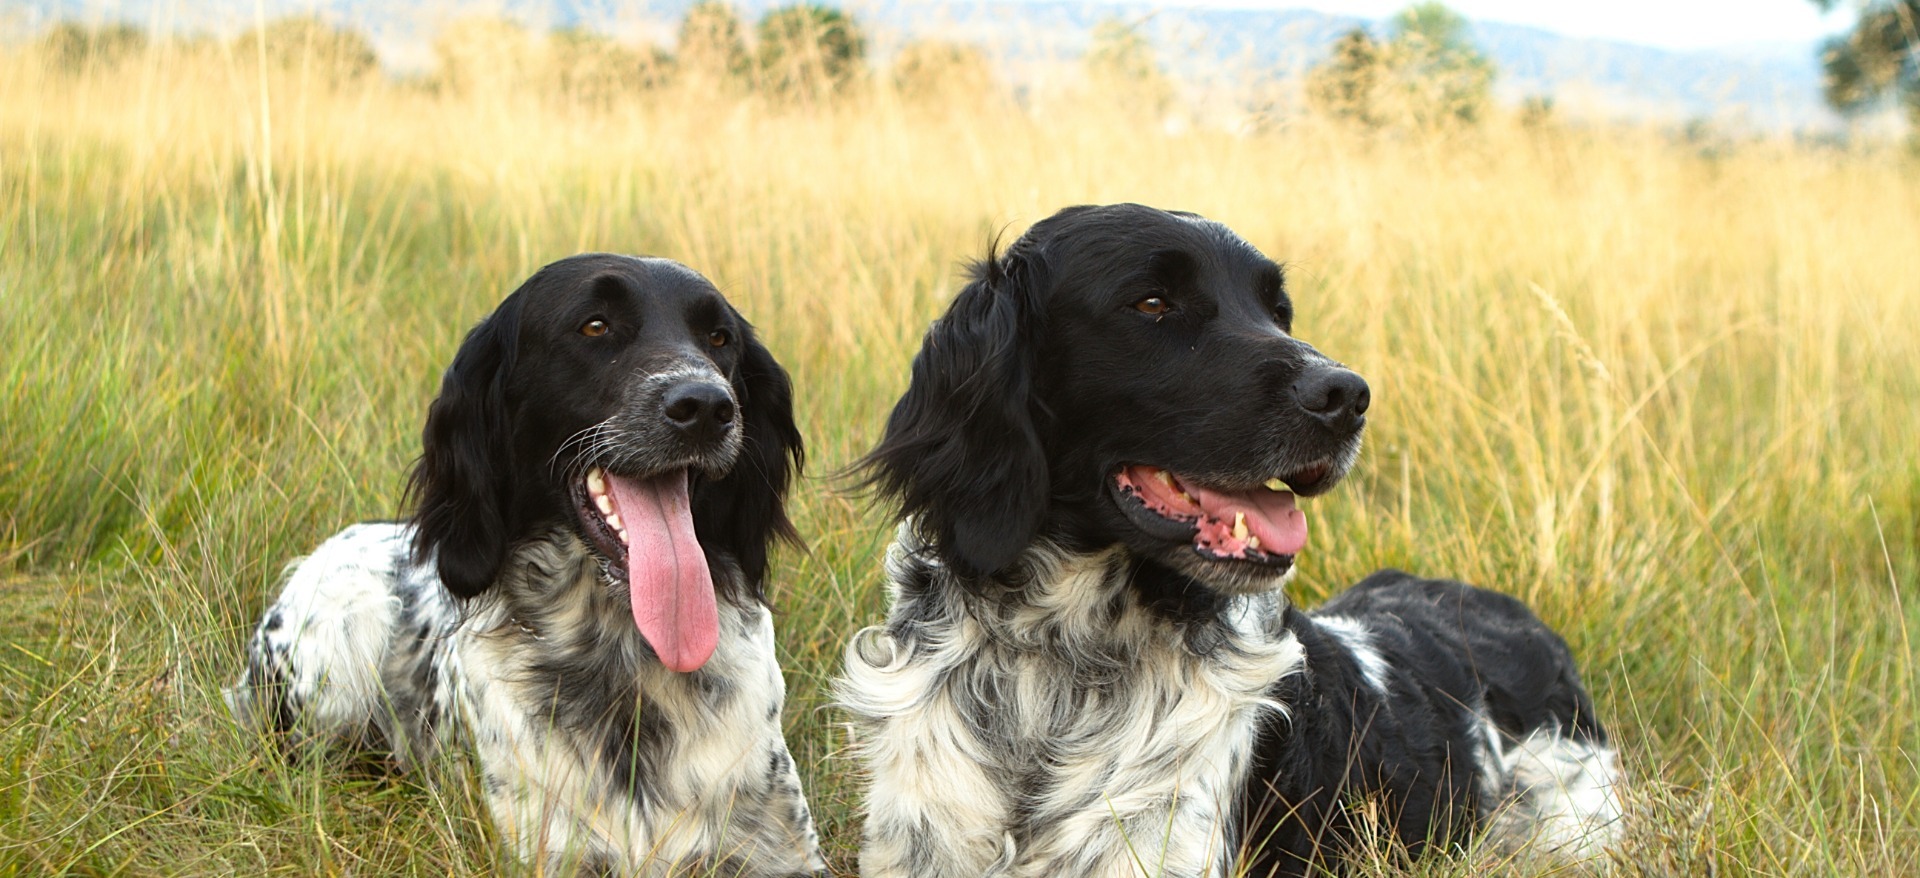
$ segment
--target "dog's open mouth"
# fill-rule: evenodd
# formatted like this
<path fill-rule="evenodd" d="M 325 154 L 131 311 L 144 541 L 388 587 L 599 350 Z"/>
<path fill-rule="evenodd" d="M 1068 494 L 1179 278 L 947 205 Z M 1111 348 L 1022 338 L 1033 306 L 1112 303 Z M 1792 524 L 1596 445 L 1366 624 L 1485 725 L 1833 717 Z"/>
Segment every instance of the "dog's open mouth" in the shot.
<path fill-rule="evenodd" d="M 1319 463 L 1245 489 L 1205 488 L 1163 468 L 1138 464 L 1121 467 L 1111 481 L 1121 509 L 1149 536 L 1192 544 L 1193 551 L 1206 559 L 1250 562 L 1275 567 L 1290 566 L 1293 556 L 1304 548 L 1307 538 L 1306 515 L 1295 505 L 1296 494 L 1287 487 L 1298 486 L 1309 491 L 1321 486 L 1333 468 L 1329 463 Z"/>
<path fill-rule="evenodd" d="M 717 606 L 711 572 L 695 533 L 689 494 L 689 472 L 683 468 L 641 477 L 618 475 L 598 466 L 590 468 L 573 488 L 584 534 L 616 578 L 627 580 L 636 626 L 665 666 L 680 673 L 696 670 L 711 656 L 718 643 Z"/>

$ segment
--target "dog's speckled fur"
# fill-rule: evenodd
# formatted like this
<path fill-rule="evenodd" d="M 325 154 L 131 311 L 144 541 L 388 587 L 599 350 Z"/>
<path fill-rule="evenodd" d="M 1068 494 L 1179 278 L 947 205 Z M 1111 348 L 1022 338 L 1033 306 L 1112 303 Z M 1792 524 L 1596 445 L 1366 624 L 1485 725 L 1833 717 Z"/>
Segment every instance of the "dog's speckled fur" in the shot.
<path fill-rule="evenodd" d="M 291 749 L 342 746 L 386 752 L 402 769 L 419 764 L 453 742 L 475 756 L 500 833 L 522 858 L 545 871 L 638 875 L 794 876 L 822 869 L 815 831 L 780 724 L 784 693 L 763 586 L 769 542 L 793 534 L 780 506 L 800 448 L 786 375 L 709 283 L 677 263 L 596 254 L 564 260 L 539 272 L 468 336 L 433 407 L 414 484 L 421 508 L 409 521 L 350 526 L 293 566 L 249 643 L 246 669 L 227 697 L 243 726 L 278 734 Z M 711 658 L 693 672 L 675 673 L 663 666 L 636 625 L 622 558 L 594 547 L 579 484 L 591 467 L 642 478 L 685 469 L 693 521 L 718 599 L 719 643 Z M 688 385 L 725 407 L 725 420 L 689 427 L 662 402 Z"/>

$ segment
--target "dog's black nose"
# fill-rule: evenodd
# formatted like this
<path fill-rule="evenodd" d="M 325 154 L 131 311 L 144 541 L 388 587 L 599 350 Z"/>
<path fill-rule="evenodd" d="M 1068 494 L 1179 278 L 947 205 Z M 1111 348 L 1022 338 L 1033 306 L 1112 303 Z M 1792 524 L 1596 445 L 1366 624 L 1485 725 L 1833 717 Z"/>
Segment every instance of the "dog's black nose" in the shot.
<path fill-rule="evenodd" d="M 690 440 L 697 441 L 710 441 L 725 435 L 732 425 L 736 412 L 735 403 L 729 390 L 725 385 L 710 381 L 695 381 L 679 382 L 668 389 L 663 400 L 663 414 L 672 425 Z"/>
<path fill-rule="evenodd" d="M 1366 381 L 1356 373 L 1340 367 L 1330 367 L 1315 370 L 1300 378 L 1293 384 L 1293 393 L 1300 406 L 1317 419 L 1337 430 L 1352 430 L 1361 425 L 1370 403 L 1370 390 Z"/>

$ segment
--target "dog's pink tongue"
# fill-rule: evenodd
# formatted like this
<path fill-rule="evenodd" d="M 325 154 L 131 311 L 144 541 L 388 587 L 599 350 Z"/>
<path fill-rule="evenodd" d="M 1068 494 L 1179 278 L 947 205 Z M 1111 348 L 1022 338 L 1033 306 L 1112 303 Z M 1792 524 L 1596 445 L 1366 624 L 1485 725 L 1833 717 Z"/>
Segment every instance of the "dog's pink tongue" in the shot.
<path fill-rule="evenodd" d="M 1251 535 L 1259 538 L 1263 550 L 1271 554 L 1296 555 L 1303 549 L 1307 541 L 1307 524 L 1304 512 L 1296 507 L 1294 494 L 1286 491 L 1275 492 L 1261 488 L 1239 493 L 1215 492 L 1195 487 L 1190 490 L 1196 501 L 1208 517 L 1229 526 L 1240 515 Z"/>
<path fill-rule="evenodd" d="M 633 615 L 640 632 L 667 668 L 680 673 L 699 669 L 711 656 L 718 643 L 717 605 L 710 570 L 696 537 L 691 511 L 685 470 L 642 481 L 609 476 L 609 490 L 629 537 L 627 566 Z"/>

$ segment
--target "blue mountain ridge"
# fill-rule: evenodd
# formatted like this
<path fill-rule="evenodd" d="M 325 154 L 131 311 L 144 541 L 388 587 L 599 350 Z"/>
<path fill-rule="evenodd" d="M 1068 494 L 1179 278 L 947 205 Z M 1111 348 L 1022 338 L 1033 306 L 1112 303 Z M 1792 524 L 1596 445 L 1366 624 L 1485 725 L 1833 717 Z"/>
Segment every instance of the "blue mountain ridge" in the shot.
<path fill-rule="evenodd" d="M 977 43 L 1002 61 L 1071 60 L 1086 49 L 1093 26 L 1112 17 L 1136 25 L 1150 38 L 1163 68 L 1178 80 L 1193 83 L 1295 78 L 1324 57 L 1334 40 L 1353 27 L 1366 27 L 1379 38 L 1388 30 L 1382 21 L 1301 9 L 1250 9 L 1159 3 L 1064 0 L 828 0 L 852 13 L 872 37 L 874 59 L 882 62 L 908 40 L 931 38 Z M 1573 37 L 1535 28 L 1488 21 L 1471 22 L 1472 39 L 1499 69 L 1495 93 L 1508 102 L 1535 95 L 1572 99 L 1612 115 L 1673 120 L 1706 117 L 1767 129 L 1832 128 L 1839 122 L 1820 100 L 1817 36 L 1798 44 L 1681 51 L 1617 41 Z M 165 6 L 156 0 L 128 0 L 107 10 L 86 0 L 56 0 L 33 7 L 29 25 L 64 19 L 98 20 L 103 17 L 161 24 L 177 30 L 238 31 L 260 17 L 313 13 L 372 33 L 389 69 L 411 73 L 431 61 L 426 47 L 440 22 L 465 15 L 507 15 L 537 27 L 583 26 L 638 38 L 664 39 L 695 0 L 662 0 L 641 5 L 615 0 L 510 0 L 487 4 L 358 0 L 267 0 L 257 8 L 214 5 Z M 786 0 L 741 0 L 733 4 L 747 24 Z"/>

